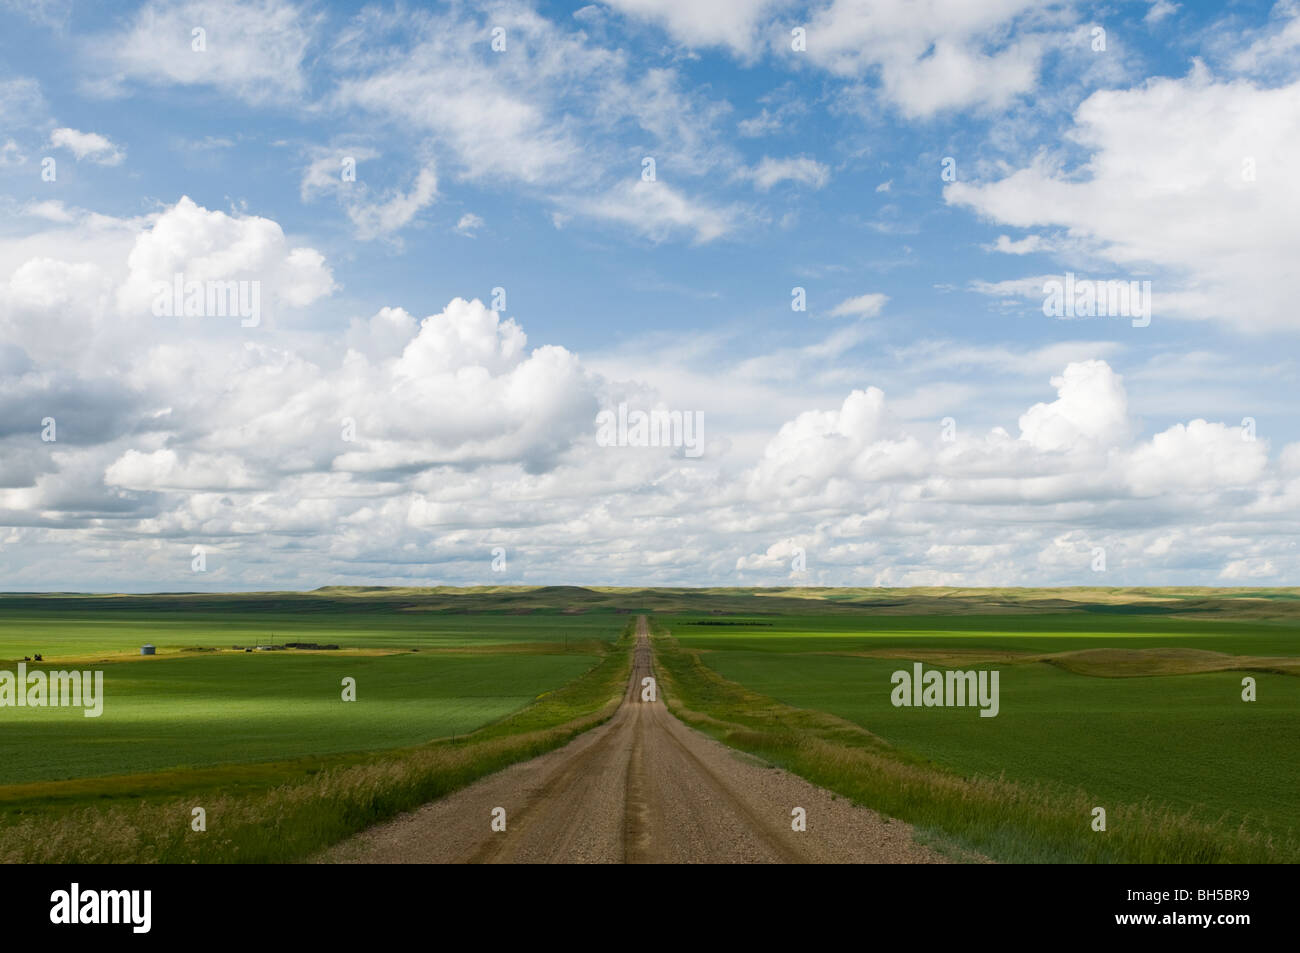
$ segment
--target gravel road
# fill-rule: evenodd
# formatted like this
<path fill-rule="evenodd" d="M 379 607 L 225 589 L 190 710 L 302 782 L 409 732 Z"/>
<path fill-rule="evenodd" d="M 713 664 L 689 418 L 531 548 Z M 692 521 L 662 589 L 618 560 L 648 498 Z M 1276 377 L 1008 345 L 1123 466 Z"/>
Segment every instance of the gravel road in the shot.
<path fill-rule="evenodd" d="M 765 765 L 687 727 L 669 712 L 661 700 L 642 700 L 642 679 L 655 673 L 646 618 L 639 618 L 633 670 L 624 702 L 610 721 L 582 735 L 563 748 L 502 770 L 442 799 L 366 831 L 330 849 L 318 859 L 327 863 L 942 863 L 945 857 L 912 841 L 910 826 L 849 803 L 791 774 Z M 806 831 L 792 830 L 793 808 L 806 810 Z M 493 810 L 505 809 L 505 831 L 492 830 Z"/>

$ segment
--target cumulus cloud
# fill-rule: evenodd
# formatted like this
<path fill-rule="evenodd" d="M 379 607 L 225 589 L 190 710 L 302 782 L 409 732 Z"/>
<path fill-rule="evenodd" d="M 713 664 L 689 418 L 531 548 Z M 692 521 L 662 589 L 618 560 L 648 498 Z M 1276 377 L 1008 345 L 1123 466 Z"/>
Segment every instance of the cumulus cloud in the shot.
<path fill-rule="evenodd" d="M 91 132 L 82 132 L 72 128 L 63 127 L 54 129 L 50 137 L 50 146 L 57 148 L 65 148 L 71 151 L 78 160 L 86 159 L 100 165 L 111 166 L 119 165 L 125 159 L 125 152 L 115 145 L 105 136 Z"/>
<path fill-rule="evenodd" d="M 917 16 L 915 6 L 903 0 L 862 3 L 855 0 L 835 0 L 812 16 L 808 29 L 808 57 L 816 64 L 841 77 L 858 77 L 877 70 L 882 95 L 906 116 L 919 118 L 958 108 L 1001 106 L 1036 87 L 1039 62 L 1050 44 L 1045 35 L 1022 28 L 1011 41 L 1005 38 L 1011 24 L 1035 7 L 1031 0 L 1007 0 L 986 5 L 953 0 L 932 3 L 924 16 Z"/>
<path fill-rule="evenodd" d="M 202 208 L 186 196 L 157 216 L 148 229 L 139 234 L 127 259 L 127 275 L 116 296 L 119 310 L 149 313 L 160 283 L 171 283 L 178 273 L 187 281 L 257 280 L 262 284 L 264 294 L 290 307 L 303 308 L 333 291 L 334 279 L 320 252 L 308 247 L 290 247 L 281 227 L 272 220 L 256 216 L 232 215 Z"/>
<path fill-rule="evenodd" d="M 1136 88 L 1095 92 L 1078 107 L 1068 136 L 1090 154 L 1083 168 L 1069 168 L 1061 158 L 1041 152 L 1030 164 L 992 182 L 952 182 L 943 190 L 947 203 L 968 207 L 994 222 L 1021 228 L 1066 229 L 1076 249 L 1136 278 L 1157 271 L 1152 279 L 1154 317 L 1213 319 L 1244 330 L 1300 326 L 1285 276 L 1294 269 L 1294 222 L 1300 215 L 1300 181 L 1284 172 L 1300 142 L 1300 82 L 1267 88 L 1246 80 L 1217 80 L 1200 64 L 1183 78 L 1155 78 Z"/>
<path fill-rule="evenodd" d="M 213 585 L 286 588 L 337 582 L 490 582 L 490 546 L 508 546 L 513 582 L 660 583 L 790 582 L 794 555 L 807 555 L 807 583 L 885 585 L 1284 582 L 1300 568 L 1293 544 L 1300 507 L 1300 445 L 1272 447 L 1286 397 L 1253 408 L 1236 372 L 1290 384 L 1284 349 L 1272 367 L 1228 363 L 1211 375 L 1172 339 L 1043 321 L 1037 338 L 935 339 L 936 328 L 974 325 L 958 308 L 935 325 L 910 290 L 823 299 L 840 324 L 750 321 L 724 270 L 711 289 L 688 288 L 671 333 L 608 344 L 546 336 L 564 314 L 500 314 L 447 283 L 472 245 L 447 233 L 515 239 L 529 228 L 514 200 L 535 200 L 557 225 L 603 223 L 652 242 L 693 241 L 692 264 L 744 260 L 746 277 L 781 261 L 745 234 L 748 225 L 794 220 L 752 205 L 798 190 L 808 231 L 791 233 L 836 247 L 817 264 L 784 258 L 795 278 L 768 272 L 779 309 L 787 284 L 880 272 L 896 264 L 838 243 L 851 216 L 833 191 L 886 205 L 869 228 L 906 230 L 921 180 L 854 127 L 866 112 L 922 122 L 960 110 L 977 121 L 944 128 L 971 159 L 944 198 L 998 226 L 963 242 L 1005 255 L 1050 254 L 1073 271 L 1152 275 L 1161 314 L 1286 330 L 1296 321 L 1286 298 L 1298 204 L 1289 159 L 1297 143 L 1290 7 L 1214 56 L 1216 67 L 1131 85 L 1119 70 L 1081 104 L 1069 80 L 979 138 L 983 118 L 1036 92 L 1045 50 L 1063 50 L 1077 30 L 1074 11 L 1060 4 L 934 2 L 919 19 L 911 2 L 826 0 L 808 11 L 808 52 L 790 52 L 787 3 L 641 4 L 550 19 L 521 2 L 425 9 L 369 7 L 322 43 L 318 7 L 249 0 L 223 6 L 146 4 L 93 48 L 109 92 L 173 83 L 331 124 L 274 147 L 299 156 L 301 199 L 334 201 L 356 239 L 397 239 L 446 194 L 458 212 L 424 235 L 448 251 L 439 300 L 379 279 L 336 297 L 334 270 L 356 256 L 362 269 L 399 249 L 296 238 L 265 214 L 207 209 L 187 197 L 131 219 L 99 215 L 43 193 L 15 198 L 0 253 L 0 568 L 13 587 L 124 585 L 190 589 L 189 547 L 215 552 Z M 689 71 L 689 48 L 644 66 L 634 51 L 661 30 L 684 47 L 714 47 L 800 76 L 737 111 Z M 598 445 L 595 415 L 620 403 L 706 415 L 706 453 Z M 157 285 L 180 275 L 199 282 L 258 281 L 271 318 L 261 326 L 152 314 Z M 0 163 L 15 163 L 56 137 L 35 83 L 0 80 L 0 116 L 39 131 L 2 140 Z M 787 144 L 742 151 L 730 139 L 791 132 L 805 113 L 826 106 L 845 123 L 831 145 L 836 170 Z M 1044 276 L 970 282 L 964 273 L 952 285 L 1023 303 L 1043 298 Z M 1021 149 L 1039 119 L 1075 105 L 1065 148 Z M 58 145 L 100 162 L 123 152 L 108 137 L 61 128 Z M 661 249 L 651 249 L 627 281 L 663 291 L 680 278 L 656 274 Z M 876 317 L 886 305 L 916 319 L 901 342 Z M 1260 437 L 1221 418 L 1259 413 Z M 489 27 L 504 27 L 509 55 L 491 51 Z M 1111 576 L 1091 572 L 1095 548 L 1106 548 Z M 58 419 L 57 442 L 35 436 L 44 418 Z M 343 156 L 362 164 L 355 183 L 340 176 Z M 658 161 L 658 182 L 640 180 L 644 156 Z M 633 22 L 636 43 L 604 42 Z M 194 25 L 206 28 L 206 53 L 192 48 Z"/>
<path fill-rule="evenodd" d="M 1241 428 L 1199 420 L 1176 424 L 1147 439 L 1137 438 L 1122 381 L 1104 361 L 1071 362 L 1052 382 L 1058 398 L 1033 405 L 1021 416 L 1018 440 L 998 426 L 983 434 L 937 433 L 927 441 L 909 433 L 878 389 L 852 392 L 838 410 L 805 412 L 779 429 L 748 476 L 747 501 L 760 508 L 764 499 L 780 499 L 792 515 L 768 524 L 777 541 L 742 555 L 735 568 L 775 579 L 787 574 L 796 526 L 806 547 L 811 579 L 855 579 L 868 585 L 1007 584 L 1010 579 L 1036 579 L 1039 583 L 1088 580 L 1095 547 L 1107 549 L 1112 565 L 1151 574 L 1161 562 L 1182 570 L 1189 547 L 1206 555 L 1205 575 L 1239 580 L 1276 578 L 1280 568 L 1266 558 L 1217 563 L 1252 531 L 1248 527 L 1300 488 L 1270 481 L 1267 443 L 1247 438 Z M 1204 521 L 1186 521 L 1188 507 L 1207 513 Z M 1206 510 L 1229 499 L 1234 505 L 1217 516 Z M 1257 518 L 1242 508 L 1245 500 L 1261 512 Z"/>
<path fill-rule="evenodd" d="M 1195 419 L 1185 425 L 1180 423 L 1154 436 L 1151 441 L 1134 449 L 1126 461 L 1127 480 L 1137 494 L 1154 495 L 1174 489 L 1250 488 L 1261 477 L 1267 464 L 1267 444 L 1263 441 L 1245 439 L 1241 428 Z"/>
<path fill-rule="evenodd" d="M 1126 396 L 1121 379 L 1105 361 L 1095 360 L 1069 364 L 1061 376 L 1051 380 L 1059 395 L 1054 402 L 1034 404 L 1019 420 L 1021 438 L 1037 449 L 1050 451 L 1077 449 L 1083 442 L 1104 447 L 1126 441 L 1130 429 Z"/>
<path fill-rule="evenodd" d="M 290 243 L 277 223 L 261 217 L 207 210 L 184 196 L 176 204 L 137 219 L 120 219 L 88 213 L 50 200 L 28 207 L 28 212 L 43 222 L 43 229 L 15 241 L 0 241 L 0 327 L 5 343 L 24 352 L 48 373 L 71 373 L 113 364 L 122 352 L 139 346 L 139 341 L 193 340 L 227 336 L 240 331 L 241 319 L 186 317 L 176 312 L 161 318 L 154 312 L 161 287 L 174 288 L 177 274 L 187 288 L 190 283 L 222 289 L 243 282 L 250 293 L 255 283 L 263 325 L 270 328 L 282 314 L 310 306 L 334 290 L 333 275 L 319 250 Z"/>

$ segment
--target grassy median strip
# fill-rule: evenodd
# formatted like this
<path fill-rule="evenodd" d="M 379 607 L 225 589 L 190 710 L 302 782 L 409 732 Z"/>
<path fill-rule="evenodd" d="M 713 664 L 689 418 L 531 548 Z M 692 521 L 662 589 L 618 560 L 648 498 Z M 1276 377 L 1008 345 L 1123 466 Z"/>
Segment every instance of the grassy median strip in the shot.
<path fill-rule="evenodd" d="M 791 707 L 725 678 L 702 663 L 699 652 L 683 647 L 660 622 L 652 621 L 657 667 L 667 704 L 680 719 L 734 747 L 753 754 L 865 806 L 916 825 L 923 835 L 939 834 L 961 847 L 1003 862 L 1092 863 L 1292 863 L 1300 859 L 1300 845 L 1241 828 L 1217 827 L 1154 803 L 1106 804 L 1107 830 L 1092 830 L 1092 811 L 1098 802 L 1084 792 L 1010 782 L 1002 778 L 960 776 L 895 748 L 859 726 L 829 714 Z"/>
<path fill-rule="evenodd" d="M 184 798 L 145 799 L 131 804 L 73 806 L 53 814 L 20 815 L 0 829 L 0 863 L 255 863 L 299 861 L 359 831 L 449 793 L 509 765 L 553 750 L 613 716 L 629 678 L 635 626 L 629 622 L 618 640 L 588 672 L 523 709 L 460 738 L 377 753 L 355 763 L 330 765 L 311 776 L 269 788 L 232 794 L 213 786 Z M 192 830 L 193 808 L 202 807 L 206 814 L 206 832 Z"/>

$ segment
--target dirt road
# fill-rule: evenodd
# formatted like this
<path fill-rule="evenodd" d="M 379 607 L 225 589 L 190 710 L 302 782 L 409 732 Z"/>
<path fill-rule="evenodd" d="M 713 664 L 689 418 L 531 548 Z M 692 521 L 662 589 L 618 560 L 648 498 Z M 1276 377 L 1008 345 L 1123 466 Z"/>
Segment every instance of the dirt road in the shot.
<path fill-rule="evenodd" d="M 611 720 L 556 751 L 503 770 L 449 796 L 343 842 L 321 856 L 323 862 L 401 863 L 510 862 L 532 863 L 943 862 L 943 857 L 912 842 L 910 826 L 847 803 L 789 773 L 764 765 L 685 726 L 659 700 L 643 701 L 642 679 L 655 674 L 646 618 L 639 618 L 633 670 L 624 702 Z M 792 830 L 794 808 L 806 811 L 806 831 Z M 492 830 L 493 809 L 505 808 L 505 831 Z"/>

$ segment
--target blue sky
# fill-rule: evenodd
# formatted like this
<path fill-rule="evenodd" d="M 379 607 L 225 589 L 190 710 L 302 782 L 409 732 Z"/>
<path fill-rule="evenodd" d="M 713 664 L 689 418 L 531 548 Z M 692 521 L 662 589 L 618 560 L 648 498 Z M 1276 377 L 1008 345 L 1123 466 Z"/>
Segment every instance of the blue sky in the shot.
<path fill-rule="evenodd" d="M 264 2 L 6 5 L 0 61 L 0 323 L 2 333 L 0 567 L 11 589 L 241 589 L 360 583 L 816 584 L 821 585 L 1288 584 L 1296 566 L 1293 507 L 1300 496 L 1293 289 L 1300 204 L 1292 157 L 1300 141 L 1300 8 L 1295 4 L 1055 3 L 874 0 L 336 5 Z M 149 313 L 150 286 L 178 271 L 198 281 L 257 281 L 267 310 L 260 324 Z M 706 450 L 595 446 L 595 414 L 620 403 L 703 415 Z M 1045 317 L 1044 281 L 1069 271 L 1086 280 L 1151 282 L 1151 320 Z M 339 442 L 343 419 L 358 421 L 357 438 Z M 791 310 L 793 288 L 805 289 L 807 311 Z"/>

